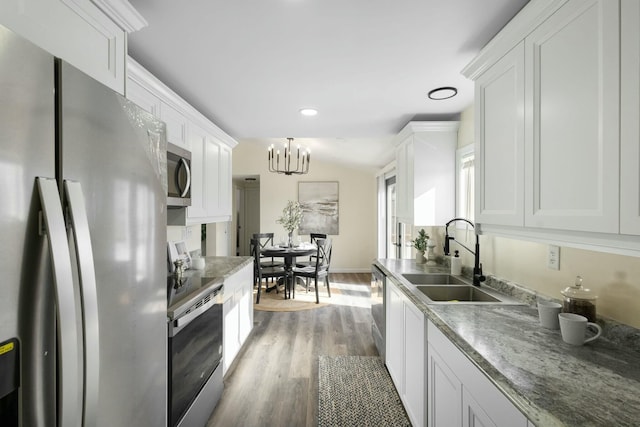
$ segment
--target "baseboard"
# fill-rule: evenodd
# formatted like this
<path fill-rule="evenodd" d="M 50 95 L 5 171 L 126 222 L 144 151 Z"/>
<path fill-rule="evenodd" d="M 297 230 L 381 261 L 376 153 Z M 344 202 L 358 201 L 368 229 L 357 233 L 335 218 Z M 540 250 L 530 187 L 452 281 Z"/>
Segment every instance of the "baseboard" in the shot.
<path fill-rule="evenodd" d="M 369 273 L 371 272 L 371 268 L 335 268 L 331 267 L 330 272 L 331 273 Z"/>

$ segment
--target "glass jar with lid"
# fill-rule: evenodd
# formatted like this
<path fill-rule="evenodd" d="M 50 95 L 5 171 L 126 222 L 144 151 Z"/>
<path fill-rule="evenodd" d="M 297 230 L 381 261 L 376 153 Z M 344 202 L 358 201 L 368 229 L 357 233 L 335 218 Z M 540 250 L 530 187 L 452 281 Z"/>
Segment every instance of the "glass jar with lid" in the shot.
<path fill-rule="evenodd" d="M 564 297 L 563 302 L 563 312 L 568 313 L 574 313 L 586 317 L 589 322 L 596 322 L 596 304 L 597 296 L 589 289 L 582 287 L 582 276 L 577 276 L 575 280 L 575 284 L 566 288 L 561 292 Z"/>

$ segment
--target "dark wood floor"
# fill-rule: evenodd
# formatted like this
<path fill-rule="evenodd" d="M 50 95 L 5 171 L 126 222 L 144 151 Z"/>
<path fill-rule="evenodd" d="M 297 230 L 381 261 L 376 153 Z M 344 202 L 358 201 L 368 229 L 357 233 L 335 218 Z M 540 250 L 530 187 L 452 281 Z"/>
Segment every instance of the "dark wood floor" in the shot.
<path fill-rule="evenodd" d="M 225 388 L 221 399 L 207 426 L 316 426 L 318 410 L 318 355 L 378 355 L 371 334 L 371 318 L 369 302 L 370 273 L 330 275 L 332 286 L 340 286 L 343 294 L 353 295 L 355 300 L 362 300 L 361 306 L 350 306 L 333 303 L 328 306 L 306 311 L 292 312 L 274 312 L 254 311 L 254 328 L 250 336 L 225 377 Z M 332 303 L 340 298 L 331 298 Z"/>

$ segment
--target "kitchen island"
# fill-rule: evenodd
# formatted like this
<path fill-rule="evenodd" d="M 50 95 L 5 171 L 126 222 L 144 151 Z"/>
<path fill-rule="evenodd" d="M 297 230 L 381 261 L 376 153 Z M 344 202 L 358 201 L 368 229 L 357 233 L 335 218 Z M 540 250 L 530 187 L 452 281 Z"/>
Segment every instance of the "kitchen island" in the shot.
<path fill-rule="evenodd" d="M 415 288 L 401 274 L 446 272 L 446 269 L 425 267 L 410 260 L 380 260 L 374 261 L 393 283 L 456 348 L 533 424 L 539 426 L 637 426 L 640 418 L 640 359 L 637 330 L 630 328 L 629 345 L 624 345 L 619 337 L 612 338 L 605 335 L 587 345 L 576 347 L 563 343 L 559 330 L 549 330 L 540 326 L 532 294 L 522 296 L 526 304 L 517 305 L 503 304 L 478 305 L 472 304 L 428 304 L 415 293 Z"/>

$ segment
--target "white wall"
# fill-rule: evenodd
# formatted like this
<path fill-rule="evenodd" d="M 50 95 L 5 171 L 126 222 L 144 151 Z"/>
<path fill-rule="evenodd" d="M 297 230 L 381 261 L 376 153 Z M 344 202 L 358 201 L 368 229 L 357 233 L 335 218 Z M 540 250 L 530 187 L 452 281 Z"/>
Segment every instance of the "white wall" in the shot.
<path fill-rule="evenodd" d="M 233 175 L 260 175 L 260 232 L 274 232 L 276 237 L 287 235 L 286 231 L 276 222 L 288 200 L 298 200 L 298 181 L 339 181 L 339 235 L 333 236 L 332 272 L 365 272 L 370 271 L 372 261 L 376 256 L 376 188 L 375 171 L 350 168 L 339 164 L 322 162 L 312 157 L 309 174 L 287 176 L 268 172 L 266 151 L 267 145 L 262 146 L 241 141 L 233 150 Z"/>
<path fill-rule="evenodd" d="M 640 258 L 562 247 L 560 253 L 560 271 L 547 269 L 547 257 L 548 245 L 538 243 L 484 235 L 480 237 L 481 257 L 485 274 L 489 274 L 517 283 L 551 297 L 562 299 L 560 291 L 566 287 L 573 285 L 575 276 L 579 275 L 583 277 L 583 285 L 593 290 L 599 297 L 597 304 L 597 313 L 636 327 L 640 327 Z M 462 112 L 459 134 L 459 148 L 473 142 L 473 106 Z M 462 250 L 464 265 L 473 266 L 473 257 Z M 473 244 L 473 236 L 470 235 L 469 243 Z"/>

